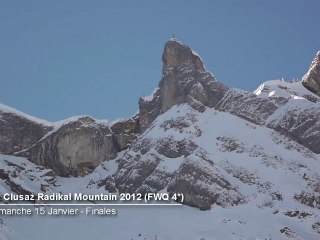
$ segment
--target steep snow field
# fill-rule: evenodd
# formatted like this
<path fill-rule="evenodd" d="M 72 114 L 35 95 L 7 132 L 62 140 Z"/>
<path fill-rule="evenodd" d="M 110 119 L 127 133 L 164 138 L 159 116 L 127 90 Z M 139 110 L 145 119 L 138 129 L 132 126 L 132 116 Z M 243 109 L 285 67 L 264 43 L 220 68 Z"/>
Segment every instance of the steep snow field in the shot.
<path fill-rule="evenodd" d="M 119 215 L 102 217 L 97 216 L 53 217 L 46 216 L 20 217 L 1 217 L 2 221 L 0 239 L 98 239 L 173 239 L 276 239 L 319 239 L 315 223 L 320 222 L 319 203 L 315 200 L 310 207 L 294 198 L 303 192 L 313 194 L 316 200 L 320 197 L 313 191 L 320 178 L 320 156 L 269 128 L 250 123 L 233 115 L 208 108 L 202 113 L 196 111 L 186 104 L 173 107 L 154 121 L 152 125 L 136 142 L 133 146 L 146 139 L 151 146 L 147 152 L 157 154 L 161 159 L 157 168 L 172 174 L 178 173 L 182 164 L 187 161 L 193 161 L 207 171 L 217 172 L 233 186 L 244 198 L 244 202 L 236 206 L 212 206 L 211 210 L 205 211 L 186 206 L 167 206 L 163 207 L 147 206 L 116 206 Z M 56 177 L 48 183 L 45 170 L 41 169 L 24 158 L 0 155 L 1 168 L 8 172 L 12 179 L 30 191 L 39 192 L 41 183 L 47 183 L 47 192 L 60 192 L 107 193 L 103 186 L 99 188 L 96 183 L 100 180 L 117 173 L 118 160 L 133 150 L 120 152 L 116 159 L 104 162 L 91 174 L 81 178 L 66 178 Z M 174 146 L 175 142 L 185 140 L 193 142 L 197 147 L 187 158 L 182 156 L 174 158 L 166 157 L 157 152 L 157 147 L 161 139 L 170 139 Z M 8 184 L 1 180 L 1 193 L 9 191 Z M 23 167 L 19 175 L 13 173 L 17 170 L 10 162 Z M 148 155 L 144 155 L 139 161 L 146 161 Z M 206 161 L 198 157 L 200 153 L 205 157 Z M 168 127 L 169 122 L 176 127 Z"/>
<path fill-rule="evenodd" d="M 311 96 L 317 99 L 320 97 L 313 93 L 308 90 L 303 86 L 301 81 L 297 82 L 288 82 L 280 80 L 269 80 L 260 85 L 254 92 L 257 96 L 268 98 L 273 97 L 282 97 L 286 98 L 303 99 L 307 96 Z"/>

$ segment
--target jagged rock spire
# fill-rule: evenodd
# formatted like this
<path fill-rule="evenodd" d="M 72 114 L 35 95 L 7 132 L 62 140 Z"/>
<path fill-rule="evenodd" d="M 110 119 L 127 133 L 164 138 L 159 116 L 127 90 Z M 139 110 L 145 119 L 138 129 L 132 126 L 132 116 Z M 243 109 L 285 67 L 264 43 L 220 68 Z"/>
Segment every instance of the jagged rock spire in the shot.
<path fill-rule="evenodd" d="M 309 70 L 305 76 L 303 78 L 303 84 L 306 88 L 315 93 L 319 95 L 320 95 L 320 52 L 319 50 L 312 62 Z"/>
<path fill-rule="evenodd" d="M 142 130 L 146 129 L 156 117 L 170 109 L 172 106 L 183 103 L 188 103 L 195 108 L 202 109 L 206 106 L 209 107 L 214 107 L 223 96 L 227 92 L 228 88 L 218 82 L 210 72 L 206 71 L 200 56 L 186 45 L 174 38 L 170 38 L 165 45 L 162 56 L 163 64 L 163 74 L 157 90 L 156 90 L 151 98 L 141 98 L 139 102 L 140 112 L 140 124 Z"/>
<path fill-rule="evenodd" d="M 186 66 L 187 65 L 193 69 L 191 70 L 196 70 L 205 71 L 202 61 L 197 53 L 193 51 L 186 45 L 177 40 L 177 38 L 171 38 L 165 45 L 162 57 L 163 65 L 163 74 L 173 68 Z"/>

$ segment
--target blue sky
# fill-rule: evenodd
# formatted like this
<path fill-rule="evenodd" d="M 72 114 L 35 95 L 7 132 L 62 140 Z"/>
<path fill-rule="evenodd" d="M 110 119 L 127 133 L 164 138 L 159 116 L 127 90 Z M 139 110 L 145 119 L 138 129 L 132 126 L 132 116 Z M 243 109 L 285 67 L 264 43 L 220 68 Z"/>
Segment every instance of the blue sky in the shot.
<path fill-rule="evenodd" d="M 270 0 L 266 1 L 250 0 L 232 0 L 216 1 L 209 0 L 133 1 L 73 0 L 57 1 L 30 0 L 10 1 L 0 0 L 0 102 L 16 108 L 29 114 L 52 121 L 60 120 L 75 115 L 87 114 L 100 119 L 112 119 L 130 116 L 138 110 L 138 100 L 140 96 L 149 95 L 161 79 L 162 62 L 161 57 L 164 44 L 173 34 L 200 54 L 207 68 L 222 82 L 228 86 L 252 91 L 263 81 L 282 78 L 289 80 L 301 78 L 308 68 L 315 54 L 320 48 L 320 33 L 319 29 L 320 17 L 320 0 Z"/>

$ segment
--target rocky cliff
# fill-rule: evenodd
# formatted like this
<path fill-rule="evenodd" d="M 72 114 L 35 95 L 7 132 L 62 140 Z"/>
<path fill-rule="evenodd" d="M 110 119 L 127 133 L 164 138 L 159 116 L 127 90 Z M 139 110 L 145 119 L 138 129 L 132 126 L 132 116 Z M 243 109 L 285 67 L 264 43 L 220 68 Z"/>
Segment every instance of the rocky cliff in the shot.
<path fill-rule="evenodd" d="M 311 64 L 309 71 L 307 73 L 303 78 L 303 85 L 308 89 L 314 93 L 320 95 L 320 50 L 316 55 L 314 59 Z"/>
<path fill-rule="evenodd" d="M 156 117 L 169 110 L 172 106 L 186 102 L 199 111 L 203 111 L 205 107 L 214 107 L 229 89 L 217 81 L 204 67 L 201 58 L 187 46 L 175 39 L 170 39 L 165 45 L 162 58 L 163 62 L 163 76 L 158 87 L 151 97 L 139 99 L 139 114 L 132 118 L 107 125 L 100 123 L 89 117 L 78 118 L 45 125 L 38 122 L 33 122 L 26 118 L 21 122 L 17 122 L 7 119 L 6 125 L 2 125 L 1 132 L 2 139 L 9 139 L 8 143 L 2 145 L 2 153 L 9 154 L 16 153 L 16 155 L 28 157 L 32 162 L 52 169 L 59 175 L 82 175 L 93 169 L 104 160 L 115 158 L 117 153 L 127 148 L 136 138 L 139 134 L 147 129 Z M 19 116 L 9 115 L 19 120 Z M 7 114 L 3 114 L 3 119 Z"/>
<path fill-rule="evenodd" d="M 35 118 L 18 111 L 7 106 L 0 104 L 0 153 L 7 154 L 12 154 L 22 150 L 28 148 L 44 136 L 48 132 L 53 129 L 53 124 L 40 119 Z"/>
<path fill-rule="evenodd" d="M 119 152 L 127 148 L 135 139 L 139 133 L 139 128 L 138 119 L 135 117 L 125 120 L 118 121 L 111 123 L 96 120 L 87 116 L 79 116 L 56 123 L 55 127 L 38 141 L 28 148 L 15 154 L 26 157 L 31 161 L 37 164 L 54 170 L 58 175 L 65 176 L 82 176 L 91 172 L 103 161 L 115 158 Z"/>
<path fill-rule="evenodd" d="M 140 126 L 143 131 L 147 129 L 155 118 L 168 110 L 174 105 L 188 102 L 193 107 L 197 109 L 202 109 L 206 106 L 211 108 L 215 106 L 227 92 L 228 88 L 216 80 L 212 74 L 206 70 L 200 57 L 197 53 L 192 50 L 186 45 L 173 38 L 168 41 L 165 45 L 162 57 L 163 64 L 162 77 L 158 87 L 150 97 L 140 98 L 139 103 L 140 110 L 139 114 L 140 120 Z"/>

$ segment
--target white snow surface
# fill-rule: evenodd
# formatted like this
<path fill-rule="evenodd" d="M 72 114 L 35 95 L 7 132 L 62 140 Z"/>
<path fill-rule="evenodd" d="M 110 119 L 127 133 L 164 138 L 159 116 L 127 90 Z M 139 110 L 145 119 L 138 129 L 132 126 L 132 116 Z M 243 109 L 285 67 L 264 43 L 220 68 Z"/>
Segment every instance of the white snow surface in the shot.
<path fill-rule="evenodd" d="M 16 109 L 10 107 L 6 105 L 0 103 L 0 118 L 1 116 L 1 112 L 7 113 L 11 113 L 21 117 L 24 118 L 26 118 L 33 122 L 48 126 L 52 126 L 53 125 L 52 123 L 42 119 L 38 118 L 35 117 L 24 113 Z"/>
<path fill-rule="evenodd" d="M 157 168 L 172 173 L 179 171 L 180 165 L 186 161 L 190 161 L 201 166 L 209 172 L 215 169 L 239 191 L 246 199 L 246 203 L 225 208 L 215 205 L 208 211 L 203 211 L 187 206 L 163 207 L 141 206 L 131 207 L 127 206 L 117 207 L 118 215 L 105 217 L 89 216 L 82 215 L 74 217 L 67 216 L 53 217 L 48 216 L 16 217 L 10 217 L 2 218 L 3 222 L 0 231 L 3 239 L 40 239 L 52 240 L 61 239 L 111 239 L 182 240 L 261 239 L 299 239 L 318 240 L 320 235 L 311 228 L 313 224 L 320 221 L 320 209 L 306 206 L 293 199 L 295 195 L 302 191 L 311 192 L 310 180 L 319 181 L 320 165 L 320 156 L 283 136 L 271 129 L 253 124 L 230 114 L 207 108 L 202 114 L 185 104 L 173 107 L 155 120 L 150 128 L 138 138 L 137 143 L 146 138 L 151 146 L 150 154 L 158 154 L 161 160 Z M 81 178 L 67 178 L 57 177 L 58 186 L 51 186 L 53 192 L 107 193 L 103 186 L 99 188 L 94 183 L 116 173 L 118 161 L 131 150 L 120 152 L 116 159 L 103 162 L 93 173 Z M 198 146 L 189 157 L 168 158 L 156 152 L 156 147 L 161 139 L 171 139 L 172 142 L 186 140 L 192 141 Z M 289 217 L 284 212 L 296 210 L 312 214 L 305 218 Z M 28 165 L 31 170 L 37 166 L 22 158 L 9 158 L 16 163 Z M 285 227 L 291 229 L 294 233 L 294 238 L 289 238 L 279 231 Z M 0 155 L 0 168 L 7 168 L 5 160 L 8 156 Z M 213 162 L 214 169 L 205 161 L 200 158 L 200 153 Z M 272 193 L 281 193 L 283 200 L 276 200 L 272 198 Z M 6 184 L 2 180 L 1 185 L 1 191 L 8 191 Z M 172 123 L 183 123 L 180 127 L 168 127 Z M 25 181 L 26 186 L 35 189 L 30 182 Z M 147 155 L 139 161 L 148 160 Z M 249 182 L 244 181 L 247 177 Z"/>
<path fill-rule="evenodd" d="M 276 97 L 290 98 L 299 99 L 305 99 L 308 95 L 313 97 L 316 99 L 320 100 L 320 97 L 310 91 L 303 86 L 301 81 L 297 82 L 288 82 L 280 80 L 269 80 L 260 85 L 254 92 L 257 96 L 265 98 Z"/>

